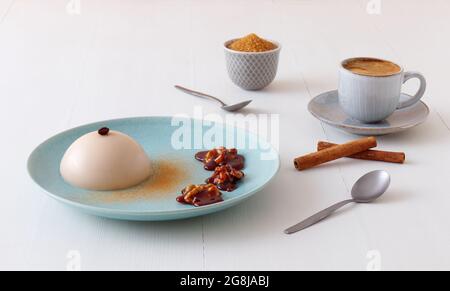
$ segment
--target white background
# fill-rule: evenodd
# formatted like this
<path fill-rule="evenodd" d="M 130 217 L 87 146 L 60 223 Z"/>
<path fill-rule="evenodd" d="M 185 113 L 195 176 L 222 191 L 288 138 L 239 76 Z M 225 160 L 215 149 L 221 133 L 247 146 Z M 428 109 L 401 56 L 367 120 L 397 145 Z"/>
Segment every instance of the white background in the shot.
<path fill-rule="evenodd" d="M 67 255 L 81 255 L 81 269 L 209 270 L 260 269 L 288 270 L 321 269 L 450 269 L 450 151 L 450 97 L 448 93 L 450 58 L 450 1 L 382 0 L 379 14 L 368 14 L 366 0 L 326 1 L 312 0 L 182 1 L 108 0 L 80 0 L 81 10 L 67 8 L 68 0 L 0 0 L 0 119 L 1 133 L 0 154 L 0 269 L 65 269 L 73 266 Z M 84 123 L 113 118 L 148 115 L 192 114 L 193 106 L 201 105 L 206 113 L 222 112 L 213 104 L 192 98 L 173 89 L 173 84 L 180 84 L 223 97 L 229 101 L 253 99 L 252 113 L 280 113 L 281 170 L 272 184 L 249 201 L 224 212 L 185 221 L 158 223 L 120 222 L 89 216 L 63 206 L 49 198 L 29 178 L 26 171 L 27 156 L 40 142 L 61 131 Z M 314 150 L 318 139 L 343 143 L 356 137 L 335 130 L 320 123 L 307 112 L 306 106 L 311 98 L 324 91 L 335 89 L 337 85 L 337 67 L 340 60 L 354 56 L 373 56 L 386 58 L 423 73 L 428 79 L 429 87 L 424 100 L 431 108 L 431 115 L 425 124 L 409 131 L 379 138 L 380 148 L 407 152 L 408 164 L 396 165 L 373 162 L 342 160 L 304 172 L 294 171 L 292 158 Z M 262 92 L 245 92 L 233 85 L 226 74 L 222 45 L 225 40 L 244 35 L 252 31 L 283 44 L 277 80 Z M 362 174 L 379 168 L 388 170 L 394 179 L 389 193 L 376 204 L 351 206 L 325 222 L 292 236 L 283 235 L 284 228 L 335 202 L 347 198 L 352 184 Z M 412 82 L 407 90 L 413 91 L 417 85 Z"/>

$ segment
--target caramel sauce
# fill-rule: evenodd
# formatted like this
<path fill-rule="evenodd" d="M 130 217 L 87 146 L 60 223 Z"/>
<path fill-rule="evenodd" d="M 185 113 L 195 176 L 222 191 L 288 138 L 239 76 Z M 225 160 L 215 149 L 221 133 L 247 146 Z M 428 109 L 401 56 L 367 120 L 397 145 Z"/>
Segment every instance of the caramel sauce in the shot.
<path fill-rule="evenodd" d="M 224 201 L 221 195 L 217 195 L 206 190 L 205 190 L 198 193 L 193 200 L 192 205 L 198 207 L 212 204 L 217 203 Z M 181 195 L 176 198 L 177 202 L 184 204 L 189 204 L 191 203 L 187 203 L 184 199 L 184 195 L 185 194 Z"/>
<path fill-rule="evenodd" d="M 237 187 L 237 182 L 232 182 L 228 181 L 224 183 L 220 183 L 216 184 L 217 188 L 223 191 L 230 192 L 234 191 Z M 215 178 L 209 177 L 211 178 L 206 179 L 206 183 L 213 183 L 214 179 Z"/>
<path fill-rule="evenodd" d="M 203 163 L 204 163 L 204 169 L 210 171 L 214 171 L 217 166 L 219 166 L 219 164 L 218 164 L 213 160 L 207 163 L 205 163 L 205 159 L 208 152 L 209 151 L 200 151 L 202 152 L 198 152 L 195 156 L 195 159 Z M 233 159 L 229 160 L 228 160 L 223 164 L 227 164 L 231 166 L 237 170 L 241 170 L 243 169 L 245 164 L 245 160 L 244 156 L 237 154 L 239 155 L 235 155 Z"/>

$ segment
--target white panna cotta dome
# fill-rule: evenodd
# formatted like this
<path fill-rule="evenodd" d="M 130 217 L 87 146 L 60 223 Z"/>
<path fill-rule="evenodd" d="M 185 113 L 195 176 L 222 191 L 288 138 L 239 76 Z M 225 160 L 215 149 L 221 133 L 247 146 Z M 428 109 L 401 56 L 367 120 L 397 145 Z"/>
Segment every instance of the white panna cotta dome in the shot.
<path fill-rule="evenodd" d="M 67 150 L 61 162 L 60 169 L 61 174 L 65 181 L 72 185 L 83 189 L 104 191 L 109 190 L 116 190 L 128 188 L 139 184 L 149 178 L 151 171 L 151 163 L 149 158 L 141 146 L 133 139 L 127 135 L 117 131 L 111 131 L 107 128 L 103 128 L 96 132 L 92 132 L 85 135 L 76 140 Z"/>

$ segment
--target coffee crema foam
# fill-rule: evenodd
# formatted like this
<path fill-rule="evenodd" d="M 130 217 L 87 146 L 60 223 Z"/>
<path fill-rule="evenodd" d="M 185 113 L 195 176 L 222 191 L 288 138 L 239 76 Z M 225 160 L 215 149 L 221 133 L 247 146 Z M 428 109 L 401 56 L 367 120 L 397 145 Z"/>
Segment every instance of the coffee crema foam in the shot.
<path fill-rule="evenodd" d="M 402 71 L 401 67 L 396 64 L 389 61 L 381 60 L 377 59 L 363 58 L 353 59 L 346 62 L 343 65 L 344 68 L 354 73 L 367 76 L 373 76 L 378 77 L 389 76 L 394 75 Z"/>

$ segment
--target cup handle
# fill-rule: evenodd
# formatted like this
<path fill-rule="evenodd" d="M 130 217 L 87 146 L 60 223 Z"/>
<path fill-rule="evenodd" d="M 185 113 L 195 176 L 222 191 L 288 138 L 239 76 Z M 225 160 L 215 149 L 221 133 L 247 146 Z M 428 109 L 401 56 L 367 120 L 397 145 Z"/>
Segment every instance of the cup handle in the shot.
<path fill-rule="evenodd" d="M 399 103 L 397 109 L 401 109 L 416 104 L 423 96 L 426 90 L 427 83 L 425 78 L 421 73 L 415 72 L 405 72 L 404 77 L 403 84 L 407 82 L 409 80 L 413 78 L 418 78 L 420 81 L 420 87 L 418 91 L 415 95 L 415 96 L 408 100 Z"/>

